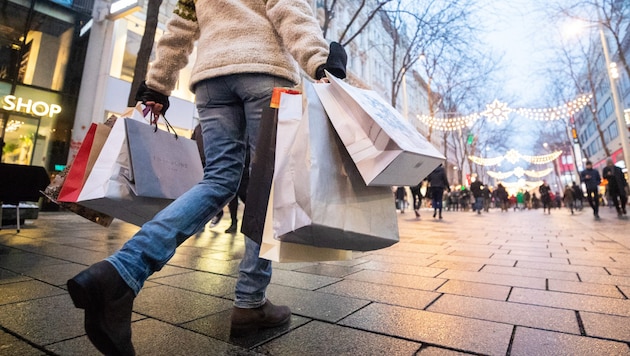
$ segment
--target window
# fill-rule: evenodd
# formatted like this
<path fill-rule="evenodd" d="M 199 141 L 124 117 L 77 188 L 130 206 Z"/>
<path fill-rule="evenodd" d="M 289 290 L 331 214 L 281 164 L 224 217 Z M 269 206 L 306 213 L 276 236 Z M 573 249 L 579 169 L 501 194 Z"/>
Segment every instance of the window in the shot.
<path fill-rule="evenodd" d="M 614 111 L 612 102 L 610 98 L 605 102 L 604 107 L 604 112 L 606 116 L 602 119 L 607 119 Z"/>
<path fill-rule="evenodd" d="M 618 129 L 616 121 L 613 122 L 613 123 L 609 125 L 606 131 L 606 132 L 610 138 L 610 140 L 613 140 L 618 137 Z"/>
<path fill-rule="evenodd" d="M 45 1 L 35 3 L 33 17 L 28 21 L 28 8 L 12 1 L 5 1 L 0 11 L 2 21 L 0 27 L 0 79 L 9 81 L 16 80 L 21 83 L 59 91 L 63 89 L 64 82 L 74 34 L 75 18 L 52 3 Z"/>
<path fill-rule="evenodd" d="M 144 31 L 144 21 L 143 21 L 131 15 L 115 22 L 114 34 L 114 47 L 110 72 L 110 76 L 130 82 L 132 81 L 138 52 Z M 194 99 L 193 93 L 189 89 L 190 77 L 196 54 L 196 47 L 192 53 L 187 66 L 180 71 L 179 75 L 179 79 L 171 95 L 183 99 L 193 101 Z M 156 32 L 155 42 L 161 37 L 162 31 L 158 28 Z M 154 45 L 152 53 L 150 57 L 150 62 L 155 59 L 155 53 L 156 45 Z"/>

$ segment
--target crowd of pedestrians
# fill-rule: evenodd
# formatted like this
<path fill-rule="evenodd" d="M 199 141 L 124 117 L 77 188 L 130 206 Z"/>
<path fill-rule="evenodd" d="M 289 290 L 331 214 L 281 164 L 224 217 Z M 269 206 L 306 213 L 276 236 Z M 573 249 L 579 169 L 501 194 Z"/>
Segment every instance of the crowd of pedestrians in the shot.
<path fill-rule="evenodd" d="M 560 190 L 554 192 L 547 181 L 543 180 L 540 186 L 530 190 L 520 190 L 510 193 L 503 184 L 499 183 L 495 186 L 486 185 L 476 176 L 471 177 L 470 185 L 450 186 L 442 165 L 416 186 L 410 187 L 413 207 L 416 217 L 420 218 L 420 209 L 423 205 L 427 208 L 433 209 L 433 218 L 443 219 L 442 211 L 471 211 L 480 214 L 487 212 L 492 208 L 500 209 L 501 212 L 537 209 L 542 208 L 544 214 L 551 214 L 552 209 L 566 208 L 572 215 L 577 211 L 583 211 L 585 200 L 593 210 L 594 218 L 599 220 L 599 207 L 603 205 L 615 207 L 620 218 L 625 218 L 627 212 L 626 207 L 630 190 L 628 183 L 621 168 L 615 166 L 612 160 L 608 159 L 601 173 L 593 167 L 590 161 L 586 161 L 586 169 L 580 173 L 580 183 L 574 181 L 571 185 L 567 185 Z M 405 187 L 396 187 L 395 192 L 397 209 L 403 214 L 408 203 Z M 606 190 L 602 195 L 599 190 Z"/>

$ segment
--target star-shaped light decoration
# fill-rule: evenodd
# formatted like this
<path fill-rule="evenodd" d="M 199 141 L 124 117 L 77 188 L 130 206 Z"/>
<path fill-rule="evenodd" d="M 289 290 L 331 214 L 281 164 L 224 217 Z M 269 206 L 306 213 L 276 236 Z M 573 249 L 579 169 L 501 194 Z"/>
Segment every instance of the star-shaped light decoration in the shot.
<path fill-rule="evenodd" d="M 521 159 L 521 154 L 517 151 L 513 149 L 510 149 L 504 156 L 504 158 L 513 164 L 517 162 Z"/>
<path fill-rule="evenodd" d="M 496 99 L 490 104 L 486 105 L 486 109 L 483 113 L 489 120 L 497 124 L 499 124 L 503 121 L 507 120 L 508 116 L 513 110 L 508 107 L 507 103 L 500 102 Z"/>

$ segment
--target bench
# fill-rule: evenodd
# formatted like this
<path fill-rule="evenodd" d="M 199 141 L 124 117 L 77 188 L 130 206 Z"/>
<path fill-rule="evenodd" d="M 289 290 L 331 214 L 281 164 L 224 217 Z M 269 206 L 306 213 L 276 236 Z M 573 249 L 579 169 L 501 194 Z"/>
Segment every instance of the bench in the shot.
<path fill-rule="evenodd" d="M 12 217 L 12 209 L 15 213 L 15 219 L 18 233 L 20 230 L 20 225 L 27 218 L 38 215 L 33 215 L 32 205 L 19 204 L 22 202 L 37 202 L 43 196 L 40 192 L 44 190 L 50 182 L 49 175 L 43 167 L 0 163 L 0 202 L 2 205 L 0 216 L 5 212 L 5 206 L 7 206 L 6 212 Z M 23 205 L 28 210 L 25 210 L 26 216 L 20 216 Z M 0 219 L 3 225 L 6 219 L 2 216 Z"/>

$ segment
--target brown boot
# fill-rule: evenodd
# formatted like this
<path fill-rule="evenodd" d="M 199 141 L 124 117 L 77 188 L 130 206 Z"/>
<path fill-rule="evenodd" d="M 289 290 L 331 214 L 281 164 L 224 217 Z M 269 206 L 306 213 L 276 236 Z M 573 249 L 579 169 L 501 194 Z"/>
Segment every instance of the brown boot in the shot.
<path fill-rule="evenodd" d="M 289 322 L 291 317 L 291 310 L 286 306 L 275 306 L 268 299 L 265 304 L 257 308 L 250 309 L 234 307 L 232 311 L 231 320 L 231 336 L 241 336 L 245 334 L 257 331 L 263 328 L 270 328 L 280 326 Z"/>
<path fill-rule="evenodd" d="M 136 355 L 131 338 L 131 320 L 133 304 L 135 293 L 124 281 L 114 267 L 108 261 L 101 261 L 91 266 L 68 281 L 67 286 L 75 307 L 85 310 L 84 326 L 89 339 L 100 352 L 107 355 Z"/>

